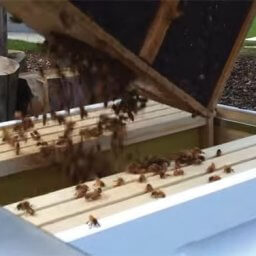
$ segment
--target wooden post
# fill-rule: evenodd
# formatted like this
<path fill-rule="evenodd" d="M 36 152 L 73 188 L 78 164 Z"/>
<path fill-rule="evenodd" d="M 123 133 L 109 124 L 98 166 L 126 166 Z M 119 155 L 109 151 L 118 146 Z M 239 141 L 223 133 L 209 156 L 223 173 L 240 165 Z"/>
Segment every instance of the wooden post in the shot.
<path fill-rule="evenodd" d="M 9 120 L 13 119 L 16 106 L 17 90 L 17 84 L 19 67 L 19 63 L 6 57 L 0 56 L 0 122 Z"/>
<path fill-rule="evenodd" d="M 4 8 L 0 6 L 0 56 L 7 56 L 7 14 L 5 8 Z"/>

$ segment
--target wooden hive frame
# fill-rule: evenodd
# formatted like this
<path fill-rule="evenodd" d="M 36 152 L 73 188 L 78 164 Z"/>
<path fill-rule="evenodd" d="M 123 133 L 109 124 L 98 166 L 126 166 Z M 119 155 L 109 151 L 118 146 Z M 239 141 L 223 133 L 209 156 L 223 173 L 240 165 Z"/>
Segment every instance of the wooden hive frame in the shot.
<path fill-rule="evenodd" d="M 2 0 L 0 2 L 12 13 L 16 15 L 41 33 L 47 36 L 53 31 L 63 33 L 87 43 L 96 48 L 104 51 L 116 58 L 131 69 L 138 75 L 138 79 L 134 83 L 139 90 L 145 95 L 150 97 L 155 100 L 188 111 L 197 113 L 210 118 L 214 113 L 217 101 L 223 90 L 224 84 L 228 76 L 249 27 L 255 14 L 256 8 L 256 4 L 254 0 L 249 11 L 245 18 L 239 34 L 230 53 L 222 73 L 216 85 L 208 106 L 205 107 L 192 97 L 151 67 L 149 64 L 153 62 L 158 53 L 166 34 L 166 32 L 171 25 L 173 20 L 178 16 L 177 9 L 180 0 L 162 0 L 155 16 L 149 29 L 138 57 L 120 43 L 112 36 L 106 32 L 90 18 L 75 7 L 67 0 L 56 1 L 52 0 L 46 2 L 38 0 L 12 1 Z M 62 19 L 63 15 L 67 16 L 67 21 L 63 24 Z M 43 13 L 44 19 L 38 19 Z"/>

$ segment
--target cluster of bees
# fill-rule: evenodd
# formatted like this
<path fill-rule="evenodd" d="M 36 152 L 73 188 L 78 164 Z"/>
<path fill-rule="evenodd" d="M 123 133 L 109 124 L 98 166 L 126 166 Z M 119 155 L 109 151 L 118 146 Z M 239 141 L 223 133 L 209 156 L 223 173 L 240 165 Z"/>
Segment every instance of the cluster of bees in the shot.
<path fill-rule="evenodd" d="M 128 167 L 127 172 L 135 174 L 140 174 L 137 181 L 140 183 L 145 183 L 147 182 L 147 178 L 146 173 L 151 173 L 154 175 L 159 175 L 161 179 L 171 175 L 166 174 L 167 169 L 170 165 L 170 160 L 166 158 L 151 157 L 147 157 L 144 161 L 131 163 Z M 193 148 L 195 149 L 185 151 L 178 154 L 178 155 L 174 160 L 175 166 L 174 164 L 173 176 L 177 176 L 184 175 L 184 172 L 181 168 L 181 166 L 187 166 L 191 164 L 191 163 L 198 164 L 205 160 L 203 156 L 204 153 L 198 148 Z M 85 184 L 78 184 L 75 188 L 75 193 L 74 195 L 76 199 L 83 198 L 88 202 L 97 200 L 102 197 L 102 189 L 107 186 L 100 178 L 96 178 L 93 185 L 93 189 L 91 189 Z M 152 198 L 156 199 L 161 198 L 165 198 L 166 196 L 162 190 L 154 188 L 150 183 L 147 183 L 145 188 L 144 192 L 150 194 Z M 25 212 L 30 215 L 35 215 L 35 211 L 31 205 L 28 201 L 22 201 L 17 205 L 17 209 Z M 89 227 L 100 227 L 98 220 L 93 215 L 89 215 L 89 219 L 87 223 Z M 113 187 L 117 187 L 125 185 L 125 180 L 120 177 L 113 181 Z M 206 170 L 206 174 L 214 173 L 217 169 L 215 164 L 211 163 Z M 234 171 L 230 165 L 225 165 L 223 169 L 226 174 L 230 174 Z M 213 182 L 221 179 L 221 176 L 214 175 L 209 177 L 209 182 Z M 216 153 L 216 157 L 221 156 L 222 152 L 219 148 Z"/>

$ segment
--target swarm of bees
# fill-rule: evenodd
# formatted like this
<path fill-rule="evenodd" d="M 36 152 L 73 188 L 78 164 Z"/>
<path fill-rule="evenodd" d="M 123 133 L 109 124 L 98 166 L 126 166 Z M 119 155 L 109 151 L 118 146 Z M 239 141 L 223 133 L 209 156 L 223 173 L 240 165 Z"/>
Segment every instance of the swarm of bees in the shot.
<path fill-rule="evenodd" d="M 151 157 L 149 156 L 147 157 L 141 161 L 134 162 L 128 165 L 127 170 L 129 173 L 136 174 L 143 174 L 151 172 L 155 174 L 155 175 L 159 175 L 163 177 L 167 169 L 170 165 L 170 160 L 165 158 L 155 156 Z"/>
<path fill-rule="evenodd" d="M 19 203 L 16 208 L 20 211 L 21 210 L 25 212 L 27 214 L 33 216 L 35 215 L 35 210 L 33 209 L 31 204 L 27 201 L 23 201 Z"/>
<path fill-rule="evenodd" d="M 76 191 L 75 196 L 77 199 L 80 198 L 85 197 L 86 193 L 88 192 L 89 188 L 87 185 L 83 184 L 79 184 L 75 187 Z"/>

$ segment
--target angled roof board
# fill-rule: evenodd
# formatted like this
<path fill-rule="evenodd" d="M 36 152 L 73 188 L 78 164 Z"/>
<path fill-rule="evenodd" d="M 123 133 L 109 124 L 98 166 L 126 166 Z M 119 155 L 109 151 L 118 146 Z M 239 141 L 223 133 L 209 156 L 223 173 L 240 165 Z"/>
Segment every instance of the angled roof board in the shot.
<path fill-rule="evenodd" d="M 255 0 L 235 1 L 180 1 L 179 4 L 182 15 L 175 19 L 170 21 L 167 33 L 164 32 L 156 47 L 160 48 L 158 54 L 150 61 L 143 55 L 143 61 L 139 54 L 149 33 L 155 17 L 159 14 L 160 7 L 168 1 L 152 1 L 148 0 L 140 1 L 82 1 L 75 0 L 47 1 L 47 4 L 37 0 L 14 1 L 0 0 L 7 8 L 11 12 L 19 16 L 27 23 L 46 36 L 52 31 L 60 32 L 87 43 L 96 48 L 104 50 L 136 73 L 143 81 L 135 84 L 145 94 L 156 100 L 189 111 L 199 113 L 206 116 L 211 114 L 223 89 L 225 83 L 256 10 Z M 63 13 L 73 21 L 67 26 L 60 21 Z M 170 5 L 180 0 L 169 0 Z M 38 19 L 40 15 L 46 18 Z"/>

